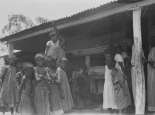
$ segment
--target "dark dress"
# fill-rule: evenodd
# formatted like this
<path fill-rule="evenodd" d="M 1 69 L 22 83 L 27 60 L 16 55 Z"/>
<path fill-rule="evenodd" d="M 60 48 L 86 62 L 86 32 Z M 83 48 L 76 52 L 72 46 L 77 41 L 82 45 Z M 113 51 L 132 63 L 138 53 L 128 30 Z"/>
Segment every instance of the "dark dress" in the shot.
<path fill-rule="evenodd" d="M 36 112 L 37 112 L 37 115 L 49 115 L 50 113 L 49 98 L 49 94 L 48 83 L 47 78 L 48 80 L 47 69 L 44 67 L 36 67 L 35 70 L 36 84 L 34 92 L 35 92 L 34 100 Z"/>
<path fill-rule="evenodd" d="M 56 114 L 56 115 L 64 113 L 63 112 L 62 103 L 62 99 L 63 95 L 60 88 L 60 83 L 56 81 L 57 77 L 56 72 L 52 71 L 54 70 L 49 69 L 49 74 L 51 77 L 52 81 L 50 85 L 50 96 L 49 94 L 50 98 L 49 96 L 50 102 L 50 108 L 53 115 Z"/>
<path fill-rule="evenodd" d="M 65 71 L 59 67 L 57 70 L 58 76 L 60 78 L 60 82 L 63 95 L 64 93 L 64 99 L 63 97 L 62 102 L 63 110 L 66 112 L 71 111 L 73 107 L 73 100 L 70 87 L 68 80 L 68 79 L 67 75 Z"/>
<path fill-rule="evenodd" d="M 124 74 L 122 74 L 119 70 L 115 69 L 113 69 L 112 72 L 112 76 L 113 80 L 114 88 L 115 101 L 117 106 L 118 107 L 116 108 L 121 110 L 129 106 L 130 104 L 131 106 L 131 99 L 128 86 L 127 81 L 125 78 Z"/>
<path fill-rule="evenodd" d="M 13 66 L 5 66 L 4 68 L 6 72 L 5 76 L 4 76 L 2 85 L 0 97 L 1 101 L 1 106 L 10 107 L 14 107 L 16 105 L 17 89 L 16 74 L 16 68 Z"/>
<path fill-rule="evenodd" d="M 21 92 L 21 100 L 19 106 L 19 112 L 20 114 L 18 115 L 34 115 L 34 110 L 33 104 L 32 100 L 33 102 L 32 97 L 33 96 L 32 93 L 33 95 L 32 90 L 32 81 L 29 79 L 25 79 L 24 81 L 23 88 Z"/>

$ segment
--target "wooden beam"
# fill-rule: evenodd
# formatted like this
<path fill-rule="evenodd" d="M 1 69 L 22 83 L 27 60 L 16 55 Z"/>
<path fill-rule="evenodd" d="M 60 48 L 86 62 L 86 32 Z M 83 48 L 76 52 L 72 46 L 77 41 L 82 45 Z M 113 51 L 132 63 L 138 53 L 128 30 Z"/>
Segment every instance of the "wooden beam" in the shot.
<path fill-rule="evenodd" d="M 101 46 L 99 47 L 92 48 L 84 49 L 79 49 L 65 52 L 68 53 L 70 53 L 75 55 L 79 55 L 81 56 L 84 55 L 82 56 L 86 55 L 84 56 L 88 55 L 101 53 L 105 52 L 105 51 L 107 48 L 107 46 Z"/>
<path fill-rule="evenodd" d="M 150 5 L 155 4 L 155 0 L 144 0 L 144 1 L 128 4 L 123 4 L 123 5 L 116 8 L 110 10 L 97 13 L 87 17 L 83 18 L 67 23 L 58 25 L 58 27 L 57 25 L 58 29 L 63 29 L 68 27 L 75 26 L 77 25 L 86 23 L 101 19 L 112 15 L 128 11 L 130 11 L 138 7 L 142 7 Z M 39 31 L 36 31 L 38 32 L 28 34 L 28 35 L 17 38 L 13 38 L 9 40 L 11 42 L 19 40 L 25 39 L 36 36 L 42 34 L 46 33 L 50 31 L 50 27 Z"/>
<path fill-rule="evenodd" d="M 143 56 L 142 43 L 141 26 L 141 8 L 138 8 L 133 11 L 133 30 L 134 42 L 132 52 L 132 61 L 131 59 L 133 67 L 132 68 L 132 83 L 133 91 L 135 106 L 136 114 L 144 114 L 145 112 L 145 80 L 143 66 L 142 59 L 144 55 Z"/>

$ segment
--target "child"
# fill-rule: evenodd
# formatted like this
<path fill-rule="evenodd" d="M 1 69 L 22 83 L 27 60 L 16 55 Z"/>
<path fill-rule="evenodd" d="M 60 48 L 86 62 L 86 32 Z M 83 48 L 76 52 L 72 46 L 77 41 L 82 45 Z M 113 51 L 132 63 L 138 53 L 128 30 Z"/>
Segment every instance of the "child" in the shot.
<path fill-rule="evenodd" d="M 62 104 L 62 100 L 64 97 L 63 92 L 61 92 L 62 90 L 60 86 L 60 82 L 56 73 L 57 68 L 56 64 L 56 60 L 52 59 L 54 58 L 48 57 L 47 60 L 48 64 L 47 62 L 48 65 L 47 65 L 49 69 L 48 72 L 49 76 L 51 77 L 50 90 L 50 96 L 49 94 L 50 98 L 49 96 L 50 102 L 50 108 L 52 113 L 50 114 L 55 115 L 61 115 L 65 112 L 63 112 Z"/>
<path fill-rule="evenodd" d="M 11 109 L 12 114 L 13 114 L 16 104 L 16 99 L 17 95 L 16 97 L 17 86 L 16 75 L 16 70 L 15 63 L 16 57 L 14 56 L 10 57 L 6 56 L 8 57 L 5 57 L 6 66 L 3 69 L 3 71 L 0 77 L 2 81 L 1 96 L 1 98 L 2 106 L 7 108 L 10 109 Z"/>
<path fill-rule="evenodd" d="M 111 76 L 113 62 L 111 54 L 107 54 L 105 58 L 106 59 L 105 72 L 105 81 L 104 85 L 103 98 L 103 109 L 117 109 L 117 106 L 115 102 L 114 88 L 112 80 L 112 74 Z"/>
<path fill-rule="evenodd" d="M 34 115 L 34 103 L 33 101 L 34 97 L 33 93 L 34 94 L 33 86 L 33 82 L 35 78 L 34 72 L 33 65 L 29 64 L 25 64 L 27 65 L 24 65 L 23 71 L 23 75 L 20 86 L 21 86 L 20 89 L 20 95 L 19 106 L 18 104 L 19 108 L 19 111 L 20 115 Z"/>
<path fill-rule="evenodd" d="M 40 54 L 36 54 L 35 58 L 36 66 L 34 69 L 35 71 L 36 84 L 35 89 L 35 96 L 34 98 L 35 106 L 37 114 L 38 115 L 48 115 L 50 114 L 49 99 L 48 80 L 48 76 L 47 69 L 44 65 L 45 61 L 44 55 Z"/>
<path fill-rule="evenodd" d="M 61 45 L 62 43 L 62 39 L 59 38 L 61 38 L 58 32 L 58 31 L 54 25 L 51 29 L 51 33 L 50 31 L 49 35 L 51 39 L 46 43 L 45 55 L 48 56 L 52 57 L 54 59 L 58 59 L 58 60 L 62 58 L 63 57 L 65 57 L 65 53 L 61 46 L 63 45 Z"/>
<path fill-rule="evenodd" d="M 65 67 L 65 62 L 67 59 L 66 58 L 62 58 L 59 63 L 59 67 L 57 68 L 58 82 L 60 82 L 61 87 L 62 91 L 64 94 L 64 99 L 62 100 L 62 104 L 64 112 L 68 112 L 71 111 L 72 107 L 73 109 L 73 102 L 70 86 L 68 80 L 68 78 L 66 72 L 64 71 Z"/>
<path fill-rule="evenodd" d="M 122 55 L 118 53 L 117 52 L 114 58 L 115 62 L 115 67 L 112 72 L 113 80 L 114 87 L 115 89 L 115 101 L 117 105 L 117 110 L 118 108 L 119 112 L 123 112 L 121 111 L 126 108 L 130 105 L 131 105 L 131 99 L 129 90 L 127 82 L 126 75 L 124 73 L 124 61 Z"/>

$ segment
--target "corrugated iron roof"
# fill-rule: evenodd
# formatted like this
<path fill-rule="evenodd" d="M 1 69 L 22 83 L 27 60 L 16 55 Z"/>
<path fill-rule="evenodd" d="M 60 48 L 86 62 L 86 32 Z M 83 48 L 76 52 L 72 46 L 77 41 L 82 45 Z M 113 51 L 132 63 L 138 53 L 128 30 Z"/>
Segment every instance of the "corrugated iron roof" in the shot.
<path fill-rule="evenodd" d="M 101 5 L 98 7 L 89 9 L 78 13 L 70 16 L 69 17 L 65 17 L 61 19 L 56 20 L 55 23 L 58 24 L 68 23 L 68 22 L 80 19 L 91 15 L 95 14 L 99 12 L 103 12 L 104 14 L 104 12 L 109 10 L 112 9 L 119 7 L 125 4 L 121 3 L 120 3 L 116 1 L 112 1 L 114 2 L 110 2 L 106 4 Z"/>
<path fill-rule="evenodd" d="M 3 38 L 1 38 L 1 41 L 6 41 L 12 38 L 12 39 L 23 35 L 23 34 L 26 35 L 33 32 L 38 31 L 43 29 L 48 28 L 52 26 L 52 25 L 54 21 L 56 25 L 58 25 L 72 22 L 73 21 L 74 21 L 87 17 L 100 12 L 104 13 L 105 12 L 112 9 L 123 6 L 125 4 L 123 3 L 118 2 L 116 1 L 112 1 L 114 2 L 110 2 L 106 4 L 104 4 L 98 7 L 89 9 L 78 13 L 71 16 L 62 18 L 57 20 L 50 21 L 46 23 L 39 25 L 33 27 L 22 31 L 14 34 L 12 35 L 7 36 Z"/>

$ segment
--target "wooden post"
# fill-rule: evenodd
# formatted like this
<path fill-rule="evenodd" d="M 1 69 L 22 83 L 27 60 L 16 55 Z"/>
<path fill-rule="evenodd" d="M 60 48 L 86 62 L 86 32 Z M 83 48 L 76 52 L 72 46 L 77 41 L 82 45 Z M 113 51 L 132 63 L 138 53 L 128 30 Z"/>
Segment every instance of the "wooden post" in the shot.
<path fill-rule="evenodd" d="M 12 43 L 8 43 L 9 52 L 9 56 L 11 56 L 12 58 L 13 54 L 14 47 Z"/>
<path fill-rule="evenodd" d="M 135 113 L 138 114 L 144 114 L 145 112 L 145 80 L 143 66 L 142 60 L 143 56 L 142 43 L 141 26 L 141 8 L 138 8 L 133 10 L 133 32 L 134 42 L 132 50 L 132 59 L 131 61 L 133 66 L 132 69 L 132 83 L 133 91 L 135 106 Z"/>
<path fill-rule="evenodd" d="M 85 59 L 85 64 L 87 68 L 87 70 L 90 66 L 90 56 L 86 56 Z"/>

